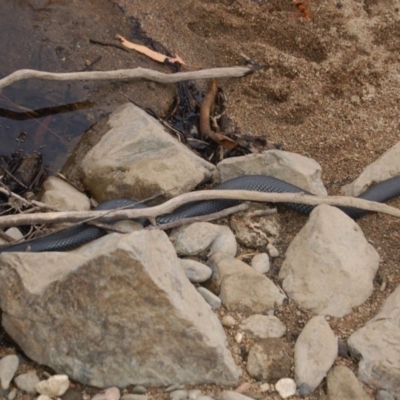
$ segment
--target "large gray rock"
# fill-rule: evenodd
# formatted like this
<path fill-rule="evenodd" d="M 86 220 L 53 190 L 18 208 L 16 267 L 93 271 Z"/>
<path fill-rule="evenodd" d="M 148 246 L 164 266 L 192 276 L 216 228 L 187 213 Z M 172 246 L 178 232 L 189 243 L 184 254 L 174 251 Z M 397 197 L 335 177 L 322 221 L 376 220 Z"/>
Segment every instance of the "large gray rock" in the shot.
<path fill-rule="evenodd" d="M 375 249 L 369 244 L 359 226 L 350 218 L 337 208 L 325 205 L 320 205 L 313 210 L 308 221 L 291 243 L 286 253 L 286 257 L 279 274 L 279 278 L 283 280 L 282 286 L 290 298 L 297 302 L 300 306 L 317 314 L 324 314 L 341 317 L 351 312 L 353 308 L 363 303 L 371 294 L 373 290 L 373 280 L 379 265 L 379 256 Z"/>
<path fill-rule="evenodd" d="M 298 154 L 279 150 L 269 150 L 259 154 L 250 154 L 245 156 L 228 158 L 220 162 L 217 166 L 223 182 L 236 177 L 244 175 L 269 175 L 290 183 L 317 195 L 326 195 L 327 192 L 321 180 L 321 166 L 314 160 Z"/>
<path fill-rule="evenodd" d="M 200 183 L 211 179 L 216 171 L 214 166 L 197 156 L 182 144 L 169 135 L 160 123 L 141 109 L 130 103 L 120 107 L 110 115 L 108 123 L 111 128 L 101 139 L 86 155 L 81 162 L 80 167 L 85 185 L 99 202 L 118 197 L 134 198 L 141 200 L 157 195 L 164 199 L 173 197 L 193 189 Z"/>
<path fill-rule="evenodd" d="M 400 399 L 400 370 L 398 366 L 400 365 L 400 286 L 399 285 L 393 293 L 387 299 L 379 313 L 373 318 L 363 327 L 351 335 L 348 341 L 349 348 L 353 356 L 360 359 L 358 372 L 358 376 L 362 381 L 371 386 L 378 384 L 380 388 L 386 389 L 390 393 L 395 396 L 396 399 Z"/>
<path fill-rule="evenodd" d="M 366 167 L 364 169 L 357 179 L 348 185 L 344 186 L 343 190 L 346 196 L 357 196 L 374 184 L 398 175 L 400 175 L 400 165 L 399 161 L 400 157 L 400 142 L 399 142 L 388 150 L 380 157 L 377 160 Z"/>
<path fill-rule="evenodd" d="M 0 256 L 0 302 L 3 313 L 3 326 L 29 357 L 40 364 L 47 365 L 59 373 L 64 373 L 74 380 L 97 387 L 117 386 L 122 387 L 133 384 L 152 386 L 210 383 L 234 386 L 238 380 L 239 372 L 226 345 L 226 338 L 219 320 L 186 277 L 168 237 L 162 231 L 144 231 L 122 235 L 116 234 L 108 235 L 74 252 L 64 253 L 5 253 Z"/>

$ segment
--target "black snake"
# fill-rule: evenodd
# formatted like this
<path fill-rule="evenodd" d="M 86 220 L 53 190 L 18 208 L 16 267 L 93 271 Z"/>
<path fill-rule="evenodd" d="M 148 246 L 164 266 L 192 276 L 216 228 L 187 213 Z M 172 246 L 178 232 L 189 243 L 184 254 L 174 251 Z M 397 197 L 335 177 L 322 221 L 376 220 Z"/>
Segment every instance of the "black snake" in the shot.
<path fill-rule="evenodd" d="M 29 251 L 33 252 L 52 251 L 64 251 L 71 250 L 91 241 L 105 234 L 106 230 L 94 226 L 82 224 L 72 227 L 41 237 L 20 243 L 0 247 L 0 253 L 6 252 Z M 215 187 L 216 190 L 245 190 L 274 193 L 300 193 L 311 194 L 296 186 L 270 176 L 258 175 L 246 175 L 225 182 Z M 240 202 L 236 200 L 219 199 L 195 202 L 187 204 L 176 209 L 173 213 L 157 217 L 156 224 L 164 224 L 175 220 L 214 213 L 235 205 Z M 361 194 L 358 198 L 379 202 L 383 202 L 400 195 L 400 175 L 381 182 L 371 187 Z M 99 205 L 95 210 L 110 210 L 122 207 L 141 208 L 146 206 L 134 200 L 126 199 L 113 199 Z M 284 203 L 288 206 L 304 214 L 309 214 L 315 206 L 295 203 Z M 348 207 L 338 207 L 349 216 L 354 219 L 363 215 L 367 212 L 360 209 Z"/>

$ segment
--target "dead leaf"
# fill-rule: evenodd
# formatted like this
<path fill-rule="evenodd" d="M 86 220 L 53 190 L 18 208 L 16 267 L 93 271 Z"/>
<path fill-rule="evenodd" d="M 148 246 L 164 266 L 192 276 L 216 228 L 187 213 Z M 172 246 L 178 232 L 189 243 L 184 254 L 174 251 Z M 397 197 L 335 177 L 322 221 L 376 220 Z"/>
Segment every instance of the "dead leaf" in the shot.
<path fill-rule="evenodd" d="M 158 62 L 163 63 L 167 61 L 171 63 L 177 63 L 185 65 L 185 62 L 178 56 L 173 57 L 169 57 L 165 55 L 152 50 L 145 46 L 133 43 L 129 41 L 122 36 L 118 34 L 114 37 L 121 41 L 122 45 L 129 49 L 132 49 L 140 53 L 145 55 L 154 60 Z"/>

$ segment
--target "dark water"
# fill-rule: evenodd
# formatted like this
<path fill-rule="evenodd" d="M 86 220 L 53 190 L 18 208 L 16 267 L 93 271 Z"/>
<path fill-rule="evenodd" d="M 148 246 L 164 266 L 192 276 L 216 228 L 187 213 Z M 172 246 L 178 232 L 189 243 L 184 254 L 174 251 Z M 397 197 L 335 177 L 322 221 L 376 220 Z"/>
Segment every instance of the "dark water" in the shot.
<path fill-rule="evenodd" d="M 148 61 L 133 52 L 129 53 L 113 47 L 95 45 L 89 39 L 114 42 L 116 32 L 131 39 L 138 35 L 140 23 L 126 18 L 122 9 L 109 0 L 0 0 L 0 79 L 19 69 L 25 68 L 56 72 L 66 72 L 92 70 L 111 70 L 141 66 L 147 67 Z M 147 102 L 146 83 L 129 83 L 101 81 L 75 81 L 59 82 L 46 80 L 28 79 L 4 88 L 0 94 L 0 157 L 9 156 L 17 151 L 27 154 L 40 153 L 44 164 L 49 165 L 53 173 L 60 169 L 82 134 L 99 119 L 127 101 L 127 96 L 141 106 L 140 94 Z"/>

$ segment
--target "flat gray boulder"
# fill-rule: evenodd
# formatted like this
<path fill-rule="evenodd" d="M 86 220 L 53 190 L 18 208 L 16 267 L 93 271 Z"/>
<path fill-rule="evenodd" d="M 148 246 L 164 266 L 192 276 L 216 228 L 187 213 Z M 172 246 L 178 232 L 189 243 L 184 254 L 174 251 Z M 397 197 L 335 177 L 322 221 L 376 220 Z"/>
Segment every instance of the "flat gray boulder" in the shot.
<path fill-rule="evenodd" d="M 120 107 L 111 114 L 108 121 L 110 129 L 100 140 L 84 157 L 80 163 L 80 169 L 84 184 L 98 201 L 103 201 L 114 198 L 121 197 L 135 198 L 141 200 L 149 198 L 155 195 L 161 195 L 161 199 L 167 199 L 192 190 L 199 184 L 210 180 L 216 172 L 216 168 L 211 164 L 197 156 L 182 144 L 168 134 L 160 123 L 140 108 L 130 103 Z"/>
<path fill-rule="evenodd" d="M 122 235 L 116 234 L 108 235 L 74 252 L 62 253 L 5 253 L 0 256 L 0 304 L 3 311 L 2 323 L 5 329 L 31 359 L 79 382 L 98 387 L 141 385 L 155 387 L 177 384 L 209 384 L 234 385 L 238 383 L 239 372 L 226 345 L 226 337 L 220 322 L 210 307 L 187 279 L 174 250 L 166 234 L 160 231 L 144 231 Z"/>

